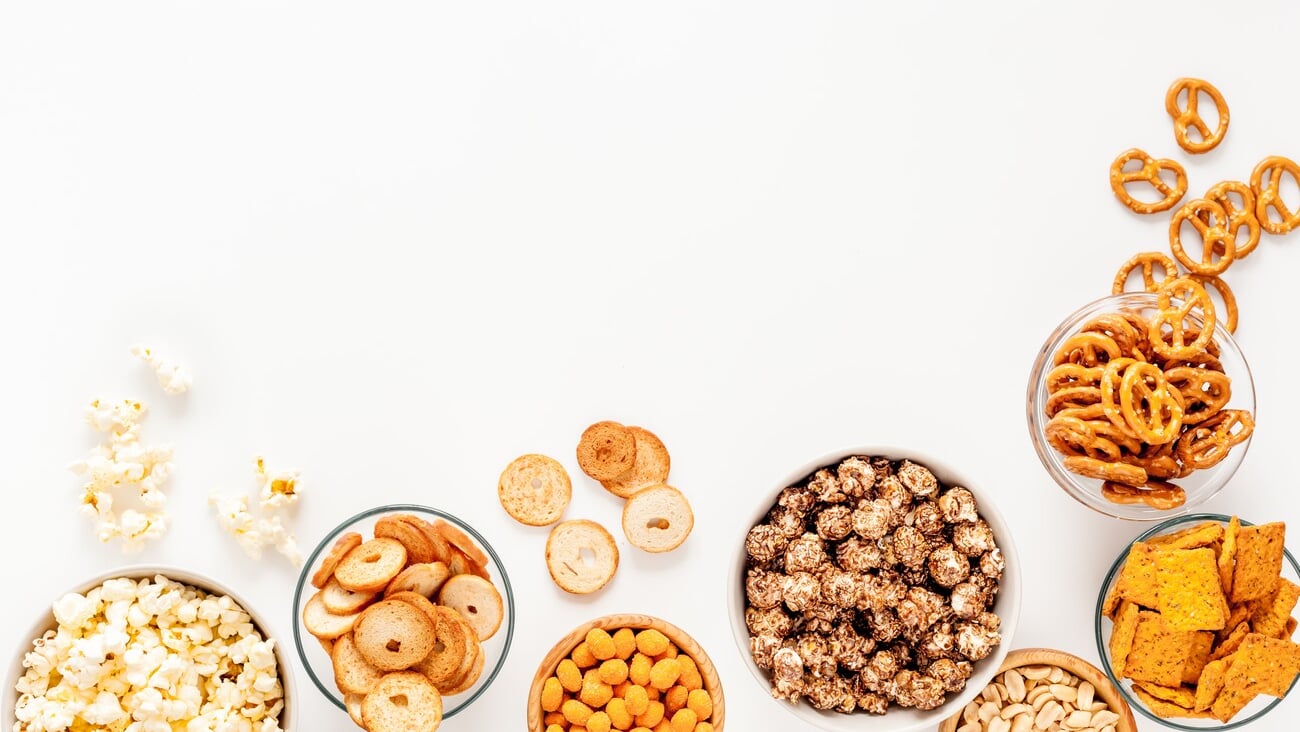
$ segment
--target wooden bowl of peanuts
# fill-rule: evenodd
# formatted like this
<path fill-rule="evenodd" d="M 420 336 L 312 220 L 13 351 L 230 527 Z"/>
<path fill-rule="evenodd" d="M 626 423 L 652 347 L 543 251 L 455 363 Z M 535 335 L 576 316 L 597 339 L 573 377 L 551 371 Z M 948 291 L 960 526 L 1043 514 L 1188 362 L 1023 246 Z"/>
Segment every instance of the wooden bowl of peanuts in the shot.
<path fill-rule="evenodd" d="M 595 732 L 643 727 L 651 730 L 667 720 L 673 732 L 722 732 L 724 720 L 724 698 L 721 682 L 708 654 L 687 633 L 661 619 L 641 614 L 619 614 L 600 617 L 580 625 L 560 640 L 540 663 L 529 693 L 526 710 L 529 732 L 557 732 L 576 727 Z"/>
<path fill-rule="evenodd" d="M 1010 652 L 992 682 L 958 714 L 945 721 L 939 728 L 940 732 L 1136 732 L 1136 721 L 1129 706 L 1105 673 L 1081 658 L 1057 650 L 1030 648 Z"/>

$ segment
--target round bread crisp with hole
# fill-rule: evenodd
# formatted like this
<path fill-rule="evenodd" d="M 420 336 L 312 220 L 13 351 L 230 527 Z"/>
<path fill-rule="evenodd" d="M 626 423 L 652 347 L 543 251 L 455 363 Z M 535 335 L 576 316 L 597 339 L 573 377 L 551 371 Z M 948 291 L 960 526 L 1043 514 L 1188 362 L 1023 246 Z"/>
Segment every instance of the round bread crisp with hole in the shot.
<path fill-rule="evenodd" d="M 554 582 L 564 591 L 574 594 L 590 594 L 603 588 L 615 574 L 619 561 L 619 553 L 613 537 L 598 523 L 588 520 L 569 520 L 556 525 L 549 534 L 545 550 L 545 557 L 548 570 Z"/>
<path fill-rule="evenodd" d="M 391 517 L 407 524 L 417 529 L 429 542 L 433 550 L 433 561 L 449 562 L 449 546 L 446 541 L 431 523 L 419 516 L 412 514 L 392 514 Z"/>
<path fill-rule="evenodd" d="M 596 480 L 611 480 L 631 471 L 634 467 L 636 455 L 636 440 L 631 430 L 618 422 L 602 421 L 589 426 L 582 434 L 576 450 L 577 462 L 584 473 Z"/>
<path fill-rule="evenodd" d="M 385 599 L 391 599 L 392 595 L 408 591 L 418 593 L 430 599 L 435 597 L 442 585 L 451 575 L 448 566 L 442 562 L 412 564 L 407 567 L 391 581 L 385 591 Z"/>
<path fill-rule="evenodd" d="M 434 605 L 437 619 L 435 623 L 435 642 L 429 653 L 422 659 L 412 666 L 412 670 L 417 671 L 427 677 L 431 683 L 441 687 L 458 674 L 474 642 L 472 628 L 455 611 Z"/>
<path fill-rule="evenodd" d="M 641 427 L 633 426 L 627 428 L 633 435 L 636 442 L 636 456 L 631 473 L 599 482 L 608 491 L 621 498 L 627 498 L 642 489 L 664 483 L 668 477 L 671 465 L 670 456 L 663 442 L 653 433 Z"/>
<path fill-rule="evenodd" d="M 347 553 L 362 543 L 363 539 L 359 533 L 353 532 L 348 532 L 338 537 L 325 556 L 311 578 L 311 584 L 318 589 L 323 589 L 330 580 L 338 564 Z"/>
<path fill-rule="evenodd" d="M 513 518 L 523 524 L 533 526 L 546 526 L 559 521 L 571 500 L 572 488 L 570 477 L 560 463 L 545 455 L 529 454 L 516 458 L 501 473 L 498 485 L 498 498 L 505 511 Z"/>
<path fill-rule="evenodd" d="M 693 530 L 694 517 L 690 504 L 681 492 L 666 484 L 643 489 L 630 497 L 624 507 L 622 519 L 624 532 L 631 544 L 647 552 L 656 553 L 671 551 L 681 545 Z"/>
<path fill-rule="evenodd" d="M 321 592 L 322 599 L 327 610 L 332 613 L 342 615 L 357 613 L 374 600 L 377 594 L 368 592 L 353 592 L 342 587 L 335 578 L 331 578 Z"/>
<path fill-rule="evenodd" d="M 460 613 L 470 624 L 480 641 L 486 641 L 498 631 L 503 618 L 503 602 L 500 594 L 492 583 L 472 574 L 451 577 L 441 588 L 438 601 L 441 605 L 449 607 Z"/>
<path fill-rule="evenodd" d="M 323 590 L 312 596 L 303 608 L 303 623 L 307 630 L 319 639 L 331 640 L 352 631 L 359 614 L 338 615 L 329 612 L 322 599 Z"/>
<path fill-rule="evenodd" d="M 437 532 L 443 536 L 450 545 L 460 550 L 473 562 L 484 567 L 490 562 L 487 555 L 470 536 L 459 528 L 445 521 L 439 520 L 433 524 Z"/>
<path fill-rule="evenodd" d="M 383 537 L 378 537 L 363 543 L 349 552 L 339 564 L 334 573 L 335 578 L 343 588 L 356 592 L 376 593 L 384 589 L 387 585 L 406 565 L 407 551 L 401 543 L 394 539 Z"/>
<path fill-rule="evenodd" d="M 339 638 L 335 643 L 331 658 L 336 685 L 343 694 L 365 694 L 372 690 L 382 677 L 384 672 L 370 664 L 358 651 L 352 635 L 348 634 Z"/>
<path fill-rule="evenodd" d="M 443 711 L 441 695 L 433 685 L 421 674 L 412 672 L 395 672 L 386 675 L 362 702 L 362 714 L 363 726 L 370 732 L 434 732 L 440 725 Z"/>
<path fill-rule="evenodd" d="M 414 526 L 393 516 L 385 516 L 377 521 L 374 527 L 374 535 L 378 538 L 391 538 L 401 543 L 406 550 L 408 561 L 415 563 L 428 563 L 434 561 L 434 549 L 422 532 Z"/>
<path fill-rule="evenodd" d="M 384 671 L 391 671 L 409 668 L 427 656 L 435 644 L 435 627 L 427 615 L 411 604 L 405 602 L 386 600 L 373 605 L 362 612 L 356 623 L 353 633 L 354 641 L 362 656 L 372 665 Z"/>
<path fill-rule="evenodd" d="M 387 599 L 400 602 L 404 602 L 423 612 L 435 627 L 440 617 L 436 609 L 436 605 L 428 598 L 418 593 L 409 591 L 405 591 L 396 593 Z"/>
<path fill-rule="evenodd" d="M 456 683 L 444 691 L 444 695 L 455 695 L 465 692 L 475 684 L 481 676 L 485 665 L 486 655 L 480 645 L 474 648 L 473 660 L 469 667 L 456 679 Z"/>
<path fill-rule="evenodd" d="M 364 724 L 361 714 L 362 710 L 362 705 L 365 694 L 347 693 L 344 697 L 345 706 L 352 721 L 360 727 Z"/>

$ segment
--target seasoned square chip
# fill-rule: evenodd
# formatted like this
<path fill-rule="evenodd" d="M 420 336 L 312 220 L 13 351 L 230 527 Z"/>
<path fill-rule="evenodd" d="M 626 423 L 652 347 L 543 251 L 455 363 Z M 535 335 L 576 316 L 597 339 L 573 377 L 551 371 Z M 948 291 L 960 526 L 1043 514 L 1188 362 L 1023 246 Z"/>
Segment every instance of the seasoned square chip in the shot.
<path fill-rule="evenodd" d="M 1232 632 L 1215 648 L 1211 655 L 1211 661 L 1228 657 L 1236 651 L 1250 632 L 1249 622 L 1243 621 L 1236 625 Z"/>
<path fill-rule="evenodd" d="M 1213 644 L 1215 640 L 1215 634 L 1211 632 L 1196 632 L 1194 636 L 1188 658 L 1184 665 L 1182 680 L 1184 684 L 1196 685 L 1205 667 L 1210 660 Z"/>
<path fill-rule="evenodd" d="M 1252 701 L 1257 695 L 1257 691 L 1245 686 L 1229 686 L 1225 679 L 1224 686 L 1211 706 L 1211 713 L 1214 718 L 1226 723 Z M 1232 674 L 1231 667 L 1227 673 Z"/>
<path fill-rule="evenodd" d="M 1250 633 L 1237 651 L 1225 682 L 1225 691 L 1231 688 L 1244 688 L 1279 698 L 1284 697 L 1300 671 L 1300 647 L 1289 641 L 1269 637 L 1256 633 Z"/>
<path fill-rule="evenodd" d="M 1258 633 L 1275 638 L 1289 637 L 1289 634 L 1284 635 L 1288 621 L 1300 595 L 1300 586 L 1282 577 L 1276 591 L 1270 596 L 1250 603 L 1251 610 L 1250 623 L 1252 630 Z"/>
<path fill-rule="evenodd" d="M 1133 644 L 1140 609 L 1138 605 L 1129 601 L 1122 601 L 1119 605 L 1109 641 L 1112 668 L 1117 677 L 1125 676 L 1127 660 Z"/>
<path fill-rule="evenodd" d="M 1203 711 L 1197 711 L 1166 700 L 1161 699 L 1144 690 L 1141 686 L 1136 684 L 1131 688 L 1135 694 L 1151 712 L 1162 718 L 1210 718 L 1210 714 Z"/>
<path fill-rule="evenodd" d="M 1193 709 L 1195 700 L 1194 690 L 1186 687 L 1167 687 L 1145 682 L 1137 682 L 1133 684 L 1133 689 L 1141 689 L 1154 698 L 1172 703 L 1188 710 Z"/>
<path fill-rule="evenodd" d="M 1231 597 L 1233 572 L 1235 561 L 1237 535 L 1240 529 L 1240 522 L 1237 516 L 1232 516 L 1225 530 L 1221 547 L 1217 561 L 1224 594 Z"/>
<path fill-rule="evenodd" d="M 1140 611 L 1131 649 L 1127 657 L 1124 675 L 1136 681 L 1148 681 L 1162 686 L 1175 687 L 1181 683 L 1183 667 L 1187 659 L 1192 643 L 1193 632 L 1169 629 L 1158 612 Z"/>
<path fill-rule="evenodd" d="M 1286 625 L 1284 630 L 1283 639 L 1291 639 L 1300 623 L 1295 617 L 1291 617 L 1286 621 Z"/>
<path fill-rule="evenodd" d="M 1157 607 L 1166 625 L 1172 630 L 1194 631 L 1222 629 L 1227 619 L 1226 605 L 1224 601 L 1214 551 L 1206 547 L 1193 549 L 1172 549 L 1158 548 L 1153 554 L 1157 584 Z"/>
<path fill-rule="evenodd" d="M 1153 548 L 1141 541 L 1131 545 L 1128 555 L 1117 582 L 1117 592 L 1120 599 L 1128 600 L 1144 607 L 1153 609 L 1157 607 L 1157 587 L 1155 563 L 1152 556 Z"/>
<path fill-rule="evenodd" d="M 1233 604 L 1252 600 L 1257 600 L 1271 595 L 1276 589 L 1280 579 L 1284 548 L 1285 523 L 1275 522 L 1258 526 L 1244 527 L 1239 531 L 1236 542 L 1236 551 L 1231 600 Z"/>
<path fill-rule="evenodd" d="M 1231 605 L 1229 615 L 1226 623 L 1224 629 L 1218 632 L 1217 635 L 1221 642 L 1227 639 L 1241 623 L 1248 622 L 1250 617 L 1250 605 L 1243 603 L 1241 604 Z"/>
<path fill-rule="evenodd" d="M 1145 542 L 1150 545 L 1168 549 L 1187 549 L 1211 546 L 1223 539 L 1225 531 L 1223 525 L 1216 521 L 1208 521 L 1186 529 L 1160 536 L 1150 538 Z"/>
<path fill-rule="evenodd" d="M 1232 657 L 1212 661 L 1206 665 L 1196 685 L 1194 709 L 1198 711 L 1208 710 L 1224 687 L 1227 672 L 1232 662 Z"/>

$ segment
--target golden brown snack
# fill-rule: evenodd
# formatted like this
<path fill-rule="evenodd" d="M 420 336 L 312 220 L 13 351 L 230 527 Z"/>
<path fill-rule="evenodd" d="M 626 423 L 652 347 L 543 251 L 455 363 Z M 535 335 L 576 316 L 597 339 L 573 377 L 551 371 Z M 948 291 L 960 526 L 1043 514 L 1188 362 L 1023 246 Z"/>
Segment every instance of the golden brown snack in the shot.
<path fill-rule="evenodd" d="M 623 531 L 631 544 L 644 551 L 655 553 L 671 551 L 681 545 L 691 533 L 694 523 L 694 515 L 689 502 L 681 492 L 671 486 L 661 485 L 646 488 L 632 495 L 625 504 L 622 516 Z"/>
<path fill-rule="evenodd" d="M 1216 202 L 1205 199 L 1194 199 L 1181 206 L 1171 220 L 1169 231 L 1170 246 L 1175 259 L 1194 275 L 1217 276 L 1226 271 L 1236 257 L 1236 237 L 1230 231 L 1230 221 L 1226 211 Z M 1188 253 L 1182 240 L 1181 229 L 1184 222 L 1190 223 L 1201 239 L 1199 262 Z"/>
<path fill-rule="evenodd" d="M 455 610 L 471 625 L 480 641 L 486 641 L 496 634 L 503 619 L 504 609 L 501 595 L 492 583 L 473 574 L 451 577 L 443 586 L 439 594 L 439 604 Z"/>
<path fill-rule="evenodd" d="M 1175 140 L 1182 149 L 1193 154 L 1200 154 L 1210 151 L 1225 138 L 1230 118 L 1229 109 L 1224 98 L 1217 88 L 1204 80 L 1193 78 L 1179 78 L 1172 83 L 1166 94 L 1166 110 L 1173 119 Z M 1218 119 L 1216 127 L 1212 132 L 1198 110 L 1200 93 L 1206 94 L 1213 101 Z M 1180 106 L 1179 97 L 1185 95 L 1185 106 Z M 1189 134 L 1193 129 L 1199 139 L 1193 140 Z"/>
<path fill-rule="evenodd" d="M 343 588 L 356 592 L 366 592 L 373 593 L 382 591 L 387 585 L 406 566 L 407 552 L 403 545 L 394 539 L 379 537 L 365 542 L 349 552 L 339 564 L 334 573 L 335 578 Z"/>
<path fill-rule="evenodd" d="M 1145 214 L 1168 210 L 1177 204 L 1186 193 L 1188 184 L 1185 171 L 1179 163 L 1168 159 L 1155 159 L 1140 149 L 1132 148 L 1119 155 L 1110 167 L 1110 183 L 1113 191 L 1121 203 L 1136 213 Z M 1137 199 L 1126 189 L 1129 183 L 1147 183 L 1162 196 L 1160 200 L 1148 203 Z M 1166 170 L 1175 176 L 1175 182 L 1172 186 L 1160 176 Z M 1141 164 L 1139 168 L 1126 171 L 1126 167 L 1135 160 Z"/>
<path fill-rule="evenodd" d="M 627 498 L 641 489 L 666 482 L 671 466 L 671 458 L 663 442 L 653 433 L 641 427 L 633 426 L 627 428 L 633 435 L 636 442 L 636 454 L 634 464 L 630 474 L 619 476 L 613 479 L 601 481 L 602 486 L 608 491 L 621 498 Z"/>
<path fill-rule="evenodd" d="M 334 571 L 338 564 L 347 553 L 362 543 L 362 536 L 355 532 L 348 532 L 338 537 L 322 560 L 316 571 L 312 575 L 311 584 L 318 589 L 323 589 L 333 575 Z"/>
<path fill-rule="evenodd" d="M 1147 292 L 1155 292 L 1160 285 L 1178 276 L 1178 267 L 1176 262 L 1168 256 L 1160 252 L 1143 252 L 1133 256 L 1118 270 L 1113 282 L 1112 293 L 1117 295 L 1126 291 L 1128 279 L 1133 271 L 1139 268 L 1143 282 L 1143 289 Z M 1157 281 L 1155 271 L 1157 267 L 1162 271 L 1162 277 Z"/>
<path fill-rule="evenodd" d="M 584 473 L 598 481 L 611 480 L 623 475 L 633 469 L 636 455 L 636 441 L 633 432 L 620 423 L 611 421 L 602 421 L 589 426 L 583 433 L 576 449 L 577 462 Z"/>
<path fill-rule="evenodd" d="M 1281 198 L 1281 181 L 1283 174 L 1289 174 L 1295 182 L 1300 183 L 1300 166 L 1288 158 L 1280 156 L 1268 156 L 1255 166 L 1251 176 L 1250 186 L 1256 200 L 1255 214 L 1260 225 L 1265 232 L 1276 235 L 1287 234 L 1300 224 L 1300 207 L 1293 211 Z M 1277 213 L 1278 219 L 1274 221 L 1269 214 L 1270 208 Z"/>
<path fill-rule="evenodd" d="M 1223 181 L 1208 189 L 1204 198 L 1218 204 L 1228 215 L 1228 231 L 1236 246 L 1235 259 L 1240 260 L 1245 258 L 1254 251 L 1260 239 L 1261 227 L 1256 214 L 1256 198 L 1248 184 L 1237 181 Z M 1246 227 L 1247 235 L 1245 242 L 1241 241 L 1239 234 L 1242 226 Z M 1232 196 L 1240 197 L 1241 203 L 1236 202 Z"/>
<path fill-rule="evenodd" d="M 410 672 L 394 672 L 385 676 L 365 698 L 362 703 L 362 717 L 365 728 L 370 732 L 435 732 L 440 725 L 443 710 L 441 696 L 437 689 L 421 674 Z"/>
<path fill-rule="evenodd" d="M 394 671 L 409 668 L 427 656 L 435 644 L 435 626 L 423 611 L 408 602 L 386 600 L 367 608 L 358 619 L 353 632 L 353 639 L 361 655 L 373 666 L 384 671 Z"/>
<path fill-rule="evenodd" d="M 434 547 L 421 531 L 411 524 L 395 516 L 385 516 L 376 522 L 373 533 L 376 538 L 390 538 L 400 543 L 406 549 L 407 562 L 420 563 L 429 563 L 435 560 Z"/>
<path fill-rule="evenodd" d="M 546 526 L 559 521 L 571 500 L 572 489 L 570 477 L 561 464 L 549 457 L 537 454 L 530 454 L 517 457 L 501 473 L 498 484 L 498 498 L 505 511 L 518 522 L 532 526 Z"/>

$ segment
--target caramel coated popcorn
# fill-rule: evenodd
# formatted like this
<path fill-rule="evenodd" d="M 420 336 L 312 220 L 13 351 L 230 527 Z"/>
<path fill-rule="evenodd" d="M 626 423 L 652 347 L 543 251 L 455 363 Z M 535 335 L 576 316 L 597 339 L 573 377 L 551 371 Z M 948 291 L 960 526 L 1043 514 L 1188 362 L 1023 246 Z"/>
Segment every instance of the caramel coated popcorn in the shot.
<path fill-rule="evenodd" d="M 963 690 L 976 663 L 988 657 L 1001 641 L 998 616 L 991 612 L 1006 563 L 990 527 L 980 517 L 975 496 L 964 487 L 943 485 L 925 465 L 881 457 L 855 456 L 818 470 L 801 482 L 782 490 L 767 517 L 749 531 L 745 543 L 749 567 L 744 581 L 751 652 L 756 664 L 771 675 L 773 697 L 826 710 L 883 714 L 893 705 L 928 710 L 940 706 L 949 694 Z"/>

